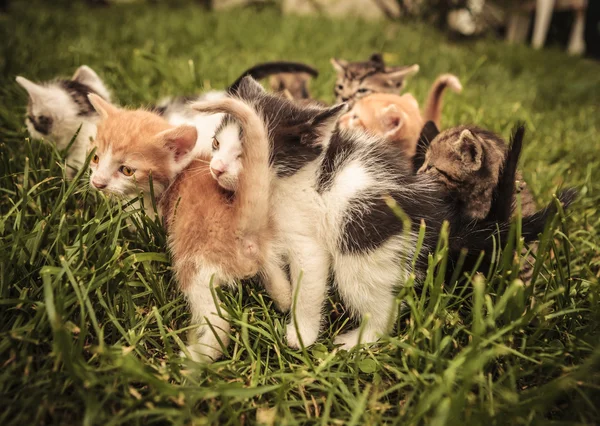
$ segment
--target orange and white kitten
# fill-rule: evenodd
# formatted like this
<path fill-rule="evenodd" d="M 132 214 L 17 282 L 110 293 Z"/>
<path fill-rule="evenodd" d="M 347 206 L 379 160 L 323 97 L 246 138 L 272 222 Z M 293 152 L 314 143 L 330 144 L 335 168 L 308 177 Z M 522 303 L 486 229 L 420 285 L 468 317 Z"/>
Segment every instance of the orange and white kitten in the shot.
<path fill-rule="evenodd" d="M 407 157 L 414 157 L 416 150 L 417 142 L 424 123 L 419 108 L 417 100 L 410 94 L 399 95 L 384 93 L 377 93 L 364 97 L 357 101 L 351 110 L 340 118 L 339 125 L 341 129 L 354 129 L 359 128 L 382 137 L 395 144 L 404 152 Z"/>
<path fill-rule="evenodd" d="M 339 124 L 341 129 L 351 129 L 360 128 L 379 136 L 383 136 L 387 140 L 398 145 L 409 158 L 414 156 L 419 136 L 425 122 L 429 120 L 435 122 L 438 127 L 441 118 L 442 100 L 445 88 L 450 87 L 454 92 L 459 92 L 463 89 L 458 78 L 450 74 L 444 74 L 436 79 L 429 93 L 425 108 L 421 114 L 417 100 L 410 94 L 399 95 L 386 93 L 377 93 L 369 95 L 358 100 L 350 111 L 340 118 Z"/>
<path fill-rule="evenodd" d="M 91 165 L 92 171 L 91 178 L 92 186 L 106 192 L 129 195 L 140 190 L 149 190 L 149 176 L 152 176 L 160 214 L 164 220 L 177 281 L 191 308 L 193 323 L 199 325 L 191 333 L 188 351 L 194 360 L 207 362 L 218 358 L 229 341 L 230 322 L 219 314 L 218 301 L 211 290 L 211 286 L 232 286 L 236 280 L 253 276 L 259 273 L 265 277 L 265 285 L 280 309 L 287 310 L 291 303 L 291 285 L 273 253 L 276 231 L 269 213 L 269 202 L 272 173 L 269 167 L 269 140 L 262 120 L 249 106 L 233 98 L 194 104 L 194 109 L 205 112 L 230 114 L 241 124 L 244 153 L 242 158 L 243 170 L 239 177 L 235 196 L 221 188 L 209 173 L 209 156 L 198 155 L 193 151 L 197 138 L 197 128 L 189 125 L 173 126 L 156 114 L 141 110 L 130 111 L 117 108 L 95 95 L 89 95 L 90 100 L 101 117 L 95 142 L 96 152 Z"/>

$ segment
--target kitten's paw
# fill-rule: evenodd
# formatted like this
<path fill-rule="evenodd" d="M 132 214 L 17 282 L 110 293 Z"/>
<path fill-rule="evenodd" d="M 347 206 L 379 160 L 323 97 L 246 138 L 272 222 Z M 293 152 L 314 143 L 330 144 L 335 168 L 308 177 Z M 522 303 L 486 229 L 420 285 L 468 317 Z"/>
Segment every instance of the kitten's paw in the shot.
<path fill-rule="evenodd" d="M 185 347 L 190 355 L 190 359 L 196 362 L 206 364 L 211 363 L 215 361 L 222 356 L 222 351 L 220 348 L 216 348 L 210 347 L 205 344 L 199 343 L 188 345 Z M 186 354 L 182 351 L 179 355 L 184 358 L 187 358 Z"/>
<path fill-rule="evenodd" d="M 360 329 L 356 329 L 337 336 L 334 340 L 334 345 L 341 345 L 340 349 L 348 350 L 348 351 L 360 344 L 367 344 L 376 342 L 378 340 L 376 336 L 372 333 L 367 332 L 363 331 L 363 334 L 360 333 Z"/>
<path fill-rule="evenodd" d="M 340 349 L 350 350 L 359 344 L 359 329 L 357 329 L 337 336 L 334 340 L 334 345 L 341 345 Z"/>
<path fill-rule="evenodd" d="M 298 330 L 300 333 L 304 346 L 307 347 L 313 344 L 316 340 L 318 336 L 319 331 L 318 326 L 316 329 L 312 327 L 303 326 L 298 323 Z M 296 331 L 296 328 L 293 323 L 290 322 L 286 327 L 286 338 L 288 346 L 295 349 L 299 349 L 301 347 L 300 340 Z"/>

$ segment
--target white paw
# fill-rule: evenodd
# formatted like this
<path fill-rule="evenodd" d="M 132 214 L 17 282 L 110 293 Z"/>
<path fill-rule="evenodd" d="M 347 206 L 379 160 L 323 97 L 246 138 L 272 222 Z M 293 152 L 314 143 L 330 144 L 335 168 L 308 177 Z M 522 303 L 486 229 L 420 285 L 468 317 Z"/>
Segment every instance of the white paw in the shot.
<path fill-rule="evenodd" d="M 201 363 L 211 363 L 217 360 L 222 355 L 222 351 L 220 347 L 218 347 L 218 342 L 216 347 L 211 347 L 206 344 L 200 342 L 195 344 L 187 345 L 186 347 L 191 359 L 196 362 Z M 182 351 L 179 355 L 184 358 L 187 358 L 186 354 Z"/>
<path fill-rule="evenodd" d="M 363 331 L 362 336 L 359 328 L 337 336 L 334 340 L 334 344 L 341 345 L 340 349 L 350 350 L 360 344 L 367 344 L 376 342 L 378 339 L 374 334 L 367 331 Z"/>
<path fill-rule="evenodd" d="M 340 349 L 348 350 L 348 351 L 355 347 L 360 342 L 358 341 L 359 335 L 359 328 L 351 331 L 337 336 L 334 340 L 334 345 L 341 345 Z"/>
<path fill-rule="evenodd" d="M 301 336 L 303 345 L 307 347 L 313 344 L 316 340 L 318 336 L 319 331 L 318 327 L 314 328 L 298 325 L 298 330 Z M 292 348 L 298 349 L 301 347 L 300 340 L 296 331 L 296 328 L 291 321 L 286 327 L 286 338 L 288 346 Z"/>

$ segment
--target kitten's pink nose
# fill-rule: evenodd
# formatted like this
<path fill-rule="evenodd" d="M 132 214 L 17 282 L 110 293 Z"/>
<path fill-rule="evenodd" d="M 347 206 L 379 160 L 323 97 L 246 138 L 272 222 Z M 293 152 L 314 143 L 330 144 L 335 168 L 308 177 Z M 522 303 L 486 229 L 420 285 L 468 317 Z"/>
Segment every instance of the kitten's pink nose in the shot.
<path fill-rule="evenodd" d="M 107 184 L 105 183 L 94 180 L 92 180 L 92 184 L 95 188 L 99 189 L 103 189 L 107 187 Z"/>
<path fill-rule="evenodd" d="M 217 160 L 212 163 L 211 164 L 211 169 L 215 176 L 218 177 L 222 175 L 226 170 L 226 166 L 221 160 Z"/>

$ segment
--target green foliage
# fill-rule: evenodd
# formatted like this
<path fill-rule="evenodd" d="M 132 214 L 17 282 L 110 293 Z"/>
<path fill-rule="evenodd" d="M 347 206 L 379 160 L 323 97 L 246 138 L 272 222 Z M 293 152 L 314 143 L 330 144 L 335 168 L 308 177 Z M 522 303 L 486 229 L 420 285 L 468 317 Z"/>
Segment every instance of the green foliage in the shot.
<path fill-rule="evenodd" d="M 462 45 L 450 44 L 426 26 L 278 16 L 275 11 L 234 11 L 212 14 L 192 5 L 175 9 L 141 4 L 90 10 L 78 7 L 64 10 L 15 1 L 10 15 L 0 19 L 0 257 L 0 424 L 230 424 L 253 423 L 282 424 L 547 424 L 554 422 L 598 424 L 599 411 L 600 237 L 600 157 L 598 153 L 600 66 L 553 51 L 538 52 L 489 40 Z M 420 63 L 422 71 L 407 86 L 422 103 L 435 76 L 443 72 L 457 73 L 466 89 L 461 95 L 447 94 L 443 126 L 472 122 L 506 135 L 518 119 L 529 126 L 521 168 L 540 204 L 549 202 L 558 185 L 577 186 L 581 198 L 549 228 L 539 247 L 535 287 L 520 283 L 511 255 L 503 256 L 488 277 L 476 276 L 445 285 L 442 280 L 446 266 L 444 234 L 432 259 L 424 287 L 417 291 L 410 281 L 398 296 L 400 312 L 395 333 L 374 346 L 348 353 L 333 348 L 332 339 L 349 321 L 333 294 L 326 308 L 328 320 L 320 343 L 303 351 L 288 350 L 284 341 L 285 316 L 277 313 L 265 292 L 250 283 L 240 284 L 237 293 L 223 293 L 223 307 L 234 323 L 228 356 L 212 365 L 196 366 L 182 362 L 178 355 L 189 327 L 189 314 L 171 276 L 164 233 L 157 222 L 125 210 L 123 205 L 88 189 L 85 171 L 70 183 L 63 178 L 64 158 L 46 143 L 29 140 L 22 121 L 27 97 L 13 79 L 19 74 L 38 81 L 72 73 L 78 65 L 89 64 L 103 76 L 122 105 L 142 106 L 164 95 L 196 92 L 204 87 L 222 88 L 255 62 L 278 59 L 300 60 L 317 66 L 323 74 L 312 84 L 315 96 L 331 102 L 334 76 L 328 61 L 333 56 L 356 60 L 382 50 L 390 63 Z"/>

